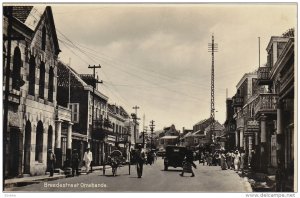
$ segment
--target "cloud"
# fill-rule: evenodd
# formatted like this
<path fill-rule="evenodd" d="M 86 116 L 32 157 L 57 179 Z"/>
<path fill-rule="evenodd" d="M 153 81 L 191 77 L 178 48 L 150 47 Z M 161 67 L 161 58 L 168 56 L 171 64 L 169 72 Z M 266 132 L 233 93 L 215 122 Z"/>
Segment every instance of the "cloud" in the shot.
<path fill-rule="evenodd" d="M 98 71 L 99 76 L 105 81 L 100 90 L 109 96 L 110 102 L 125 106 L 130 113 L 133 105 L 141 106 L 141 111 L 156 121 L 158 129 L 163 126 L 175 124 L 178 129 L 182 127 L 191 128 L 193 124 L 210 116 L 210 90 L 211 54 L 207 51 L 213 32 L 219 49 L 215 56 L 215 105 L 218 112 L 215 117 L 222 123 L 225 119 L 225 106 L 226 88 L 228 88 L 229 97 L 235 93 L 235 87 L 244 73 L 253 71 L 258 65 L 258 41 L 257 37 L 261 37 L 261 63 L 266 62 L 266 54 L 265 49 L 271 36 L 280 35 L 289 28 L 296 27 L 296 19 L 297 8 L 296 4 L 181 4 L 177 5 L 167 4 L 115 4 L 77 5 L 71 4 L 63 6 L 58 4 L 52 8 L 54 15 L 56 27 L 70 39 L 80 44 L 80 48 L 84 50 L 86 55 L 75 49 L 76 55 L 72 54 L 69 48 L 60 43 L 62 51 L 59 57 L 66 62 L 72 56 L 72 66 L 80 73 L 92 72 L 87 69 L 88 64 L 101 64 L 103 68 Z M 59 32 L 58 37 L 65 40 Z"/>

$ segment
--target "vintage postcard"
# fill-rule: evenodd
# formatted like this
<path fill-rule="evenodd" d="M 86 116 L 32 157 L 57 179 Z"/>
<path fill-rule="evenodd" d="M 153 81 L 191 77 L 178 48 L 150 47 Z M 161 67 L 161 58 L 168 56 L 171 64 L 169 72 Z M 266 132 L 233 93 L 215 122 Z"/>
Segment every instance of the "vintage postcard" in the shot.
<path fill-rule="evenodd" d="M 297 110 L 297 54 L 297 3 L 45 3 L 7 3 L 2 3 L 3 63 L 3 154 L 3 193 L 30 192 L 163 192 L 230 193 L 285 192 L 286 197 L 292 197 L 297 190 Z"/>

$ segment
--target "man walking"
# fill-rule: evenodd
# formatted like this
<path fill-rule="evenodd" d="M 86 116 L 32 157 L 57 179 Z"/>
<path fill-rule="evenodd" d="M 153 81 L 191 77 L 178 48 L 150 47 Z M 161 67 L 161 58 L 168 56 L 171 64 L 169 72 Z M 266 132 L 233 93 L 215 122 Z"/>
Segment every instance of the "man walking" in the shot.
<path fill-rule="evenodd" d="M 143 169 L 143 165 L 145 161 L 145 154 L 143 150 L 142 151 L 142 146 L 140 145 L 138 145 L 137 148 L 138 149 L 135 154 L 136 155 L 135 159 L 136 157 L 136 162 L 137 172 L 138 178 L 141 178 L 142 177 Z"/>
<path fill-rule="evenodd" d="M 53 177 L 54 173 L 54 168 L 56 160 L 56 157 L 51 148 L 50 150 L 49 148 L 48 153 L 48 169 L 50 173 L 50 177 Z"/>
<path fill-rule="evenodd" d="M 89 146 L 84 154 L 84 156 L 83 160 L 85 164 L 86 169 L 86 173 L 89 174 L 91 162 L 93 161 L 92 152 L 91 153 Z"/>

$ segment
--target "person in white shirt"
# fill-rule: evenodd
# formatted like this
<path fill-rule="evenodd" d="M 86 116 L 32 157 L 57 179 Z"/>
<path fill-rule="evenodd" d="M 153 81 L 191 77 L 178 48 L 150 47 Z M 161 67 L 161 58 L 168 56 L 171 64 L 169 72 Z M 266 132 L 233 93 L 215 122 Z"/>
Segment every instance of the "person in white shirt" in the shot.
<path fill-rule="evenodd" d="M 88 174 L 90 170 L 90 166 L 92 161 L 93 161 L 92 152 L 91 153 L 90 148 L 87 148 L 86 152 L 84 154 L 83 161 L 85 162 L 86 172 Z"/>

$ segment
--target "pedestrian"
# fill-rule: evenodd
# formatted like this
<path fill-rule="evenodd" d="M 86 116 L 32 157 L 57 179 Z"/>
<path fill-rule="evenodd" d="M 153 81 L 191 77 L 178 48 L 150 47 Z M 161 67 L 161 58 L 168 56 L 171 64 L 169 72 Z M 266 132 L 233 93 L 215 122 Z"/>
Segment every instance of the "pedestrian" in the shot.
<path fill-rule="evenodd" d="M 193 160 L 194 156 L 193 155 L 193 151 L 189 150 L 187 150 L 184 162 L 183 163 L 183 169 L 181 174 L 178 174 L 183 177 L 185 172 L 188 173 L 192 173 L 191 177 L 194 177 L 195 175 L 193 171 L 193 168 L 192 167 L 196 168 L 198 167 L 194 164 Z"/>
<path fill-rule="evenodd" d="M 85 164 L 86 169 L 86 173 L 89 174 L 91 162 L 93 161 L 92 152 L 91 153 L 89 146 L 86 150 L 86 152 L 84 154 L 83 160 Z"/>
<path fill-rule="evenodd" d="M 200 157 L 202 161 L 204 167 L 205 163 L 205 156 L 203 152 L 201 152 Z M 199 164 L 200 164 L 200 163 L 199 162 Z"/>
<path fill-rule="evenodd" d="M 208 155 L 208 165 L 210 166 L 214 165 L 212 164 L 213 160 L 213 155 L 214 154 L 210 153 Z"/>
<path fill-rule="evenodd" d="M 256 169 L 256 155 L 255 150 L 253 150 L 251 151 L 252 155 L 250 161 L 250 166 L 253 171 L 257 170 Z"/>
<path fill-rule="evenodd" d="M 232 170 L 230 169 L 232 169 L 233 159 L 232 155 L 232 151 L 228 151 L 226 154 L 226 160 L 228 169 Z"/>
<path fill-rule="evenodd" d="M 234 167 L 235 171 L 238 171 L 239 170 L 240 160 L 240 155 L 238 150 L 236 150 L 234 154 Z"/>
<path fill-rule="evenodd" d="M 78 155 L 77 149 L 73 149 L 72 160 L 72 174 L 73 178 L 76 174 L 77 177 L 79 174 L 78 168 L 79 166 L 79 160 L 80 162 L 79 157 L 79 153 Z"/>
<path fill-rule="evenodd" d="M 225 151 L 223 150 L 221 150 L 220 158 L 220 162 L 221 168 L 222 170 L 226 170 L 227 169 L 226 158 Z"/>
<path fill-rule="evenodd" d="M 240 156 L 240 169 L 242 172 L 243 173 L 245 166 L 245 153 L 244 149 L 241 149 Z"/>
<path fill-rule="evenodd" d="M 50 177 L 53 177 L 54 173 L 54 168 L 56 160 L 56 157 L 51 148 L 50 150 L 49 148 L 48 153 L 48 161 L 47 159 L 48 163 L 48 169 L 50 173 Z"/>
<path fill-rule="evenodd" d="M 141 178 L 143 173 L 143 165 L 145 162 L 145 154 L 143 150 L 142 149 L 142 145 L 138 145 L 137 148 L 136 152 L 135 153 L 135 159 L 137 170 L 138 179 L 139 178 Z"/>

